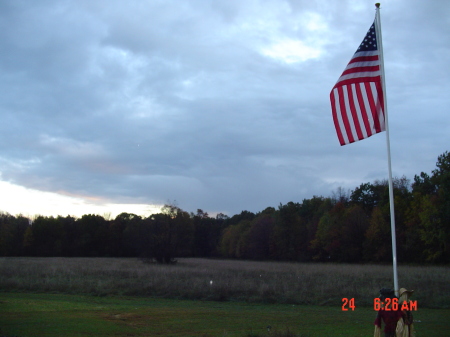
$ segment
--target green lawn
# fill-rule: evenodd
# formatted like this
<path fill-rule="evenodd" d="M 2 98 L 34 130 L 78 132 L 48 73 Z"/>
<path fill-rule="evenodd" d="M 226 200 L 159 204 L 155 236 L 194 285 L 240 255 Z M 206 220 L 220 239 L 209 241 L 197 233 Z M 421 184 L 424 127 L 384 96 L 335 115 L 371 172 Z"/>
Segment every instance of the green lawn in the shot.
<path fill-rule="evenodd" d="M 355 311 L 342 311 L 342 307 L 284 305 L 280 304 L 254 304 L 235 302 L 224 302 L 173 300 L 135 297 L 99 297 L 53 294 L 0 293 L 0 336 L 12 337 L 45 336 L 163 336 L 280 336 L 288 330 L 301 337 L 324 336 L 371 336 L 373 332 L 373 322 L 375 315 L 373 308 L 356 307 Z M 445 336 L 450 330 L 450 309 L 423 309 L 419 308 L 414 314 L 415 319 L 420 320 L 415 326 L 419 336 Z M 269 334 L 266 328 L 269 324 L 272 328 Z"/>

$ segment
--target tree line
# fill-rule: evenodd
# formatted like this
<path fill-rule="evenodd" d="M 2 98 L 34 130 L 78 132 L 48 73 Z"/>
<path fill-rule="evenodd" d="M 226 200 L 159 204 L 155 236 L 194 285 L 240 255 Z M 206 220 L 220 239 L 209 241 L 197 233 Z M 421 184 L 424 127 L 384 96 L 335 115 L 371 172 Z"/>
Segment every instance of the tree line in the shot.
<path fill-rule="evenodd" d="M 145 218 L 131 213 L 121 213 L 114 219 L 106 219 L 99 215 L 87 214 L 80 218 L 68 217 L 37 216 L 32 220 L 23 216 L 0 213 L 0 256 L 43 256 L 88 257 L 138 257 L 155 260 L 161 263 L 174 263 L 176 257 L 208 257 L 265 260 L 296 261 L 324 261 L 356 263 L 367 262 L 390 262 L 392 258 L 388 181 L 377 181 L 370 183 L 363 183 L 350 192 L 339 188 L 330 197 L 314 196 L 301 202 L 289 202 L 275 207 L 269 207 L 257 213 L 245 211 L 230 217 L 222 214 L 212 217 L 200 209 L 195 213 L 189 213 L 174 205 L 165 205 L 158 214 L 153 214 Z M 450 263 L 450 153 L 447 151 L 438 157 L 436 166 L 431 175 L 423 172 L 415 176 L 412 183 L 405 177 L 393 178 L 398 261 L 410 263 Z"/>

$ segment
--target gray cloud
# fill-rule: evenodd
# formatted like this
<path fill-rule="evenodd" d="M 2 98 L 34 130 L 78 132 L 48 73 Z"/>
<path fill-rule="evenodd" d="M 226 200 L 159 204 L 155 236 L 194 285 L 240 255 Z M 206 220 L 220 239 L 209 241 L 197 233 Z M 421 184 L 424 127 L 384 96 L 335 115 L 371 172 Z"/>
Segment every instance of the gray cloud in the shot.
<path fill-rule="evenodd" d="M 199 207 L 209 212 L 225 212 L 231 215 L 246 209 L 257 212 L 267 207 L 318 195 L 329 195 L 336 187 L 353 188 L 364 182 L 387 177 L 385 133 L 345 147 L 339 146 L 331 119 L 329 92 L 373 20 L 374 10 L 350 1 L 276 1 L 263 2 L 213 1 L 164 2 L 116 1 L 5 1 L 0 6 L 0 46 L 5 52 L 0 55 L 0 171 L 2 180 L 40 190 L 99 197 L 118 203 L 162 203 L 176 199 L 182 208 L 192 211 Z M 449 137 L 447 57 L 449 53 L 449 4 L 415 1 L 399 1 L 382 8 L 382 18 L 394 174 L 411 178 L 416 174 L 433 169 L 437 156 L 448 149 Z M 276 46 L 291 48 L 289 59 L 282 59 Z"/>

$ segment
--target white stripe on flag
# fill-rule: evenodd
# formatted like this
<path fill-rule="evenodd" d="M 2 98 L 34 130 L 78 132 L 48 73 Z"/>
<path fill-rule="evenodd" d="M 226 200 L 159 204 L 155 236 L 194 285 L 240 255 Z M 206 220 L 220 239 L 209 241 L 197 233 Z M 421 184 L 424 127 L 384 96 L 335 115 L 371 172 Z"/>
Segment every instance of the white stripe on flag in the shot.
<path fill-rule="evenodd" d="M 360 128 L 362 132 L 363 137 L 366 138 L 368 137 L 364 123 L 364 119 L 362 115 L 362 110 L 361 112 L 359 101 L 356 90 L 356 85 L 354 84 L 351 85 L 354 100 L 355 104 L 355 109 L 357 113 L 358 118 L 358 122 L 360 126 Z"/>
<path fill-rule="evenodd" d="M 340 110 L 340 104 L 338 90 L 339 89 L 335 88 L 333 89 L 333 93 L 335 100 L 335 104 L 336 114 L 338 121 L 339 128 L 339 132 L 342 136 L 346 145 L 349 143 L 349 140 L 345 131 L 345 128 L 342 117 L 342 113 Z"/>
<path fill-rule="evenodd" d="M 339 79 L 338 82 L 349 79 L 365 77 L 369 78 L 371 77 L 375 78 L 380 76 L 380 71 L 370 71 L 368 72 L 357 72 L 349 74 L 342 75 Z"/>
<path fill-rule="evenodd" d="M 351 112 L 348 95 L 348 86 L 346 85 L 342 86 L 342 87 L 344 95 L 345 111 L 347 118 L 349 122 L 350 129 L 352 137 L 355 140 L 359 139 L 358 138 L 355 126 Z"/>
<path fill-rule="evenodd" d="M 370 131 L 370 135 L 373 135 L 375 132 L 375 125 L 372 113 L 371 112 L 371 107 L 369 102 L 368 97 L 364 83 L 359 83 L 362 94 L 365 109 L 367 113 L 367 117 L 369 122 Z M 371 84 L 372 93 L 373 95 L 373 89 Z"/>
<path fill-rule="evenodd" d="M 374 96 L 377 109 L 377 115 L 380 127 L 380 130 L 385 131 L 385 125 L 384 108 L 381 104 L 380 98 L 377 90 L 376 87 L 375 83 L 371 83 L 372 90 L 375 92 Z"/>
<path fill-rule="evenodd" d="M 360 67 L 366 67 L 379 66 L 380 64 L 381 63 L 377 60 L 378 61 L 369 61 L 359 62 L 349 63 L 347 66 L 344 71 L 350 69 Z"/>

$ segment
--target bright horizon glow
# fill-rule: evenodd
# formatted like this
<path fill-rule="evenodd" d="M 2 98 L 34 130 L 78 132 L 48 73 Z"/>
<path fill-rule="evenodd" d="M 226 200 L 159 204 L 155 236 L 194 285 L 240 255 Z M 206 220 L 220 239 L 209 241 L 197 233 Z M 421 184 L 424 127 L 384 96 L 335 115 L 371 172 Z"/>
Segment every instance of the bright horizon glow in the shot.
<path fill-rule="evenodd" d="M 89 198 L 67 196 L 59 193 L 45 192 L 27 188 L 9 183 L 10 182 L 0 181 L 0 212 L 5 212 L 14 215 L 22 215 L 31 218 L 33 218 L 39 215 L 46 216 L 65 216 L 70 215 L 76 217 L 80 217 L 87 214 L 96 214 L 113 219 L 119 214 L 123 212 L 130 213 L 146 217 L 152 214 L 160 212 L 162 205 L 132 204 L 126 204 L 110 203 L 106 201 L 102 203 L 97 198 L 95 203 L 89 201 Z"/>

